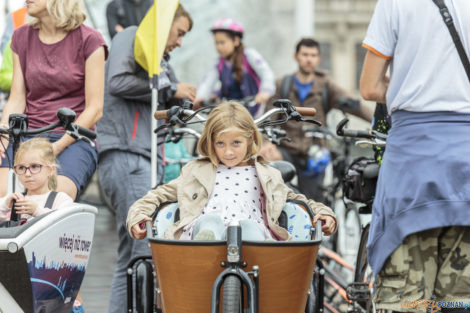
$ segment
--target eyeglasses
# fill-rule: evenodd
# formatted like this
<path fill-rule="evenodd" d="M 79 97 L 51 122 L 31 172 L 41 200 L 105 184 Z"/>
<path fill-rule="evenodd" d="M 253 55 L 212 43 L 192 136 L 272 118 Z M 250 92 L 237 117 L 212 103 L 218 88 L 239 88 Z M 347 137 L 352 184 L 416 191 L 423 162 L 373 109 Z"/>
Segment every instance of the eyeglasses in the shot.
<path fill-rule="evenodd" d="M 32 164 L 28 166 L 22 165 L 20 165 L 14 166 L 14 170 L 16 174 L 20 175 L 24 175 L 25 174 L 27 170 L 29 170 L 31 174 L 36 174 L 40 172 L 41 172 L 43 166 L 48 166 L 50 165 L 38 164 Z"/>

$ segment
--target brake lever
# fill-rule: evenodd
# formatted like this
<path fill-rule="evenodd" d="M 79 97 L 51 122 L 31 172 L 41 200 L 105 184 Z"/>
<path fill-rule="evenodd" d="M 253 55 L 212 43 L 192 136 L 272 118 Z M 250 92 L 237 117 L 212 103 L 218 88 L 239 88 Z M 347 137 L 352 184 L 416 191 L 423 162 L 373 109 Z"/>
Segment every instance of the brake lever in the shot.
<path fill-rule="evenodd" d="M 79 140 L 81 140 L 87 143 L 92 147 L 96 147 L 95 146 L 94 142 L 87 137 L 86 136 L 82 136 L 78 134 L 78 131 L 74 131 L 68 130 L 65 132 L 74 139 L 78 141 Z"/>
<path fill-rule="evenodd" d="M 388 136 L 387 134 L 382 133 L 375 130 L 372 130 L 372 132 L 376 137 L 378 139 L 383 141 L 387 141 L 386 140 Z"/>
<path fill-rule="evenodd" d="M 168 128 L 172 126 L 169 122 L 168 124 L 163 124 L 157 127 L 154 131 L 154 133 L 158 133 L 159 132 L 163 129 Z"/>
<path fill-rule="evenodd" d="M 290 142 L 292 141 L 292 139 L 288 137 L 284 137 L 280 138 L 279 142 L 285 141 Z"/>
<path fill-rule="evenodd" d="M 79 135 L 79 140 L 82 140 L 89 144 L 91 147 L 95 147 L 95 145 L 93 141 L 88 138 L 89 137 Z"/>
<path fill-rule="evenodd" d="M 182 135 L 174 135 L 170 137 L 170 141 L 176 144 L 177 143 L 182 139 Z"/>
<path fill-rule="evenodd" d="M 300 120 L 303 122 L 311 123 L 321 127 L 322 126 L 321 122 L 311 119 L 307 119 L 303 118 Z"/>

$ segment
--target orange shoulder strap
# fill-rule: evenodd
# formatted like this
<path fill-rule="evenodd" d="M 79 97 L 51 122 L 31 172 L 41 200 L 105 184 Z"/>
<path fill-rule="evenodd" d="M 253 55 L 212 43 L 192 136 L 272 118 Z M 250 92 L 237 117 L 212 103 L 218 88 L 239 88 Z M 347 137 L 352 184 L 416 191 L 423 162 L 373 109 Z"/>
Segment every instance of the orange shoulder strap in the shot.
<path fill-rule="evenodd" d="M 26 20 L 27 10 L 27 9 L 28 8 L 24 7 L 12 12 L 12 17 L 14 29 L 16 29 L 24 24 Z"/>

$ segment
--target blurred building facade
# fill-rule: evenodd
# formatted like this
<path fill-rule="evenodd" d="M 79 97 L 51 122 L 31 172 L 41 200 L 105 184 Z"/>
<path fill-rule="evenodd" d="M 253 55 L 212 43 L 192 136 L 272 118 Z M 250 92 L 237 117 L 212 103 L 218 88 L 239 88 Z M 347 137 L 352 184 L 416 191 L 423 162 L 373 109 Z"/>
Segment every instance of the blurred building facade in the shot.
<path fill-rule="evenodd" d="M 216 19 L 229 16 L 238 20 L 245 26 L 246 32 L 244 42 L 246 46 L 255 48 L 267 59 L 277 77 L 295 71 L 296 65 L 293 57 L 295 44 L 300 39 L 296 36 L 298 24 L 296 20 L 296 5 L 309 0 L 296 1 L 276 0 L 180 0 L 194 17 L 194 28 L 184 39 L 183 49 L 177 49 L 172 53 L 173 63 L 180 79 L 197 85 L 207 70 L 214 65 L 217 57 L 214 43 L 209 28 Z M 361 44 L 377 0 L 310 0 L 314 5 L 314 25 L 306 26 L 314 29 L 314 36 L 321 44 L 322 68 L 330 72 L 331 76 L 344 88 L 358 95 L 358 81 L 365 52 Z M 84 0 L 88 10 L 87 24 L 99 29 L 109 43 L 106 27 L 105 9 L 109 0 Z M 0 0 L 0 31 L 4 25 L 4 17 L 7 12 L 24 4 L 22 0 Z"/>
<path fill-rule="evenodd" d="M 296 65 L 293 56 L 296 42 L 300 39 L 296 35 L 296 1 L 276 0 L 180 0 L 189 9 L 195 20 L 194 30 L 184 40 L 184 48 L 174 52 L 174 61 L 180 78 L 197 84 L 207 69 L 214 64 L 217 57 L 212 37 L 209 31 L 211 23 L 220 17 L 229 16 L 234 17 L 244 24 L 246 31 L 244 42 L 246 46 L 256 48 L 269 62 L 277 77 L 295 71 Z M 358 83 L 365 51 L 361 44 L 364 37 L 377 0 L 314 0 L 314 25 L 309 26 L 315 30 L 314 36 L 321 44 L 321 51 L 322 59 L 321 68 L 328 71 L 335 81 L 347 90 L 358 95 Z"/>

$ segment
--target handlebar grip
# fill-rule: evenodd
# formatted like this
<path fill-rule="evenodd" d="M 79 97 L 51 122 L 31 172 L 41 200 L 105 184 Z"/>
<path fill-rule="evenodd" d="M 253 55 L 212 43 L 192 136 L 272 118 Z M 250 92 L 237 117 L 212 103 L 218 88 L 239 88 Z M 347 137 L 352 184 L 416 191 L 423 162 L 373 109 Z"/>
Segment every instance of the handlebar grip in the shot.
<path fill-rule="evenodd" d="M 361 130 L 354 130 L 344 129 L 343 132 L 342 136 L 348 137 L 363 138 L 369 139 L 373 139 L 376 137 L 367 131 Z"/>
<path fill-rule="evenodd" d="M 147 231 L 147 234 L 146 235 L 148 239 L 152 239 L 153 238 L 153 234 L 152 223 L 151 221 L 146 221 L 145 223 L 145 227 Z"/>
<path fill-rule="evenodd" d="M 92 140 L 96 139 L 97 135 L 97 133 L 96 132 L 78 125 L 77 126 L 78 132 L 79 134 L 84 136 L 87 137 Z"/>
<path fill-rule="evenodd" d="M 303 116 L 315 116 L 316 114 L 316 109 L 312 108 L 304 107 L 295 107 L 296 111 Z"/>
<path fill-rule="evenodd" d="M 167 118 L 167 114 L 168 110 L 159 110 L 154 113 L 154 118 L 158 120 L 162 119 L 166 119 Z"/>

